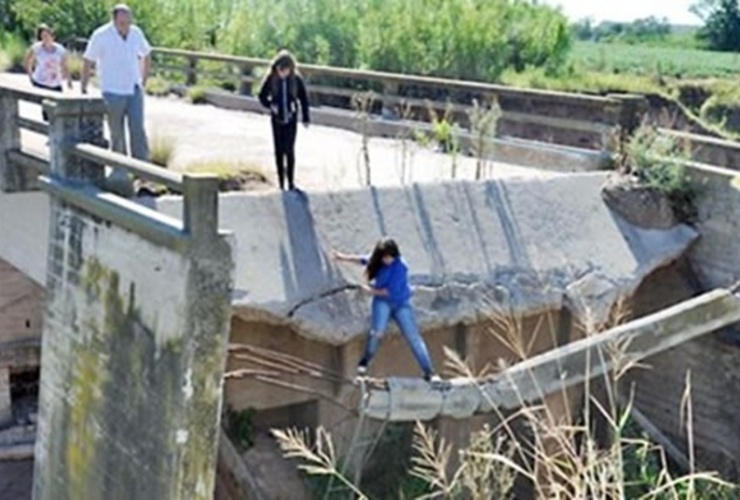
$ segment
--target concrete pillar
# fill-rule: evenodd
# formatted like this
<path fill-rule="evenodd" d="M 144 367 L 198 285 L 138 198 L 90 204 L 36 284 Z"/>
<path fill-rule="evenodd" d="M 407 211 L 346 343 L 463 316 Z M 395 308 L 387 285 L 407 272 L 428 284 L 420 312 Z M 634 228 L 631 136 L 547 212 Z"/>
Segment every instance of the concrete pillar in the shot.
<path fill-rule="evenodd" d="M 18 102 L 16 98 L 4 94 L 0 94 L 0 191 L 7 192 L 17 191 L 19 187 L 16 173 L 9 163 L 7 157 L 7 153 L 11 151 L 20 149 L 21 144 L 20 139 L 20 130 L 15 119 L 18 117 Z"/>
<path fill-rule="evenodd" d="M 0 369 L 0 428 L 14 424 L 14 420 L 12 408 L 11 390 L 10 375 L 8 367 Z"/>
<path fill-rule="evenodd" d="M 158 217 L 152 218 L 150 228 L 141 228 L 141 212 L 136 208 L 138 230 L 125 229 L 97 215 L 53 198 L 43 339 L 38 431 L 33 494 L 34 500 L 104 500 L 129 499 L 212 500 L 215 482 L 223 381 L 230 324 L 233 265 L 230 243 L 218 230 L 217 180 L 209 176 L 185 177 L 184 238 L 173 244 L 145 238 L 164 224 Z M 54 146 L 56 171 L 78 179 L 99 180 L 98 170 L 66 157 L 60 143 Z M 104 203 L 118 204 L 119 214 L 134 208 L 114 197 Z M 62 119 L 74 132 L 77 121 Z"/>
<path fill-rule="evenodd" d="M 69 147 L 78 143 L 88 143 L 104 147 L 108 144 L 103 135 L 103 122 L 105 114 L 105 107 L 103 101 L 98 98 L 79 98 L 44 102 L 44 110 L 48 113 L 50 120 L 49 145 L 49 157 L 51 172 L 53 176 L 71 180 L 75 180 L 101 184 L 105 177 L 104 167 L 82 160 L 70 154 Z"/>

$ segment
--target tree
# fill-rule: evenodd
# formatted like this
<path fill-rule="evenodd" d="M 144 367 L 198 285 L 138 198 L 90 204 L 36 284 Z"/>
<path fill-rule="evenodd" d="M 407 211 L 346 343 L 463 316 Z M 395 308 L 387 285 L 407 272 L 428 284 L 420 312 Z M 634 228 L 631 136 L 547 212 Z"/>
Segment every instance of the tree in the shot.
<path fill-rule="evenodd" d="M 737 0 L 705 0 L 692 7 L 692 11 L 704 19 L 705 24 L 698 34 L 699 39 L 705 43 L 711 50 L 726 51 L 740 51 L 740 6 Z"/>

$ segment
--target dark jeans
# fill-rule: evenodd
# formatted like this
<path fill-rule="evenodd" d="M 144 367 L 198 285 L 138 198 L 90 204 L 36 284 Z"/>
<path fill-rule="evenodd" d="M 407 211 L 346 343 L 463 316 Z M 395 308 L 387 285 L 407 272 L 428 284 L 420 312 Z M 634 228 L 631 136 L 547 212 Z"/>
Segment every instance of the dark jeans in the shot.
<path fill-rule="evenodd" d="M 32 86 L 42 89 L 50 91 L 61 92 L 63 92 L 63 88 L 61 85 L 53 87 L 51 87 L 38 83 L 32 79 L 31 80 Z M 44 110 L 42 113 L 43 119 L 44 121 L 48 122 L 48 115 Z"/>
<path fill-rule="evenodd" d="M 272 122 L 272 128 L 277 171 L 280 188 L 284 190 L 286 174 L 287 174 L 288 185 L 289 189 L 294 189 L 295 150 L 295 145 L 297 133 L 297 120 L 292 120 L 286 124 L 273 119 Z"/>

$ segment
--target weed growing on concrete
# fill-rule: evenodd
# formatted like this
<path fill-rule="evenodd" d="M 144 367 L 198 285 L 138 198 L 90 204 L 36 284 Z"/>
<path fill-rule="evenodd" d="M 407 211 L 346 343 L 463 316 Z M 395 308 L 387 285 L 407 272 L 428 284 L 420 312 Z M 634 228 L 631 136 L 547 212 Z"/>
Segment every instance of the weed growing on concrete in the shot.
<path fill-rule="evenodd" d="M 79 81 L 81 78 L 84 62 L 81 54 L 77 53 L 69 53 L 67 60 L 67 64 L 71 79 Z"/>
<path fill-rule="evenodd" d="M 262 167 L 253 163 L 223 160 L 209 160 L 191 164 L 184 168 L 184 173 L 192 173 L 211 174 L 219 177 L 219 191 L 223 192 L 234 191 L 243 191 L 262 186 L 263 187 L 269 184 L 270 182 Z"/>
<path fill-rule="evenodd" d="M 461 128 L 455 120 L 453 115 L 454 107 L 451 102 L 447 101 L 444 112 L 440 115 L 431 102 L 427 102 L 427 109 L 429 114 L 432 130 L 432 137 L 442 152 L 451 154 L 451 178 L 456 179 L 457 175 L 459 155 L 461 150 L 460 143 Z"/>
<path fill-rule="evenodd" d="M 495 96 L 494 95 L 488 105 L 482 105 L 476 100 L 473 101 L 473 106 L 468 112 L 470 122 L 470 126 L 473 137 L 472 149 L 477 161 L 475 179 L 480 181 L 484 175 L 484 171 L 488 169 L 493 153 L 493 140 L 496 135 L 499 121 L 502 115 L 501 109 Z"/>
<path fill-rule="evenodd" d="M 152 96 L 163 97 L 168 96 L 171 91 L 171 86 L 169 82 L 164 78 L 160 76 L 153 76 L 147 81 L 146 86 L 146 93 Z"/>
<path fill-rule="evenodd" d="M 696 195 L 689 178 L 685 166 L 690 157 L 678 139 L 660 133 L 653 127 L 644 124 L 633 135 L 625 147 L 622 162 L 622 170 L 635 176 L 648 186 L 660 192 L 669 198 L 676 214 L 680 220 L 689 221 L 693 220 L 695 213 L 694 201 Z"/>
<path fill-rule="evenodd" d="M 207 90 L 204 86 L 196 86 L 188 88 L 187 93 L 188 100 L 193 104 L 207 104 L 207 98 L 206 94 Z"/>
<path fill-rule="evenodd" d="M 368 186 L 372 186 L 370 155 L 369 145 L 371 129 L 371 114 L 373 106 L 375 102 L 375 94 L 371 91 L 358 93 L 352 96 L 352 106 L 356 113 L 356 121 L 357 127 L 362 139 L 362 144 L 360 153 L 364 167 L 364 176 L 358 172 L 360 183 Z"/>
<path fill-rule="evenodd" d="M 150 141 L 150 159 L 152 163 L 164 168 L 169 168 L 174 158 L 176 151 L 176 141 L 173 137 L 166 135 L 154 133 Z"/>

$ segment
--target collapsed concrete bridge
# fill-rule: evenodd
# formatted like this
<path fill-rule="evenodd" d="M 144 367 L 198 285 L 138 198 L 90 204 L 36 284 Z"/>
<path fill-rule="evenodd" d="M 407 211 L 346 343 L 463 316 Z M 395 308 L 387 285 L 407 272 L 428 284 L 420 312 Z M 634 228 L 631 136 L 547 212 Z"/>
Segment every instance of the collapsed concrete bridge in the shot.
<path fill-rule="evenodd" d="M 62 498 L 66 493 L 94 499 L 123 490 L 169 498 L 208 498 L 213 488 L 218 422 L 227 340 L 281 349 L 316 361 L 345 375 L 352 373 L 366 327 L 367 303 L 356 289 L 360 271 L 336 266 L 328 257 L 331 247 L 363 250 L 382 234 L 396 235 L 411 266 L 419 322 L 438 363 L 444 346 L 452 346 L 477 367 L 511 355 L 488 334 L 490 314 L 502 308 L 519 316 L 532 360 L 481 385 L 457 381 L 435 388 L 390 377 L 386 387 L 372 391 L 363 409 L 372 417 L 397 421 L 467 416 L 486 411 L 485 404 L 515 405 L 524 400 L 547 398 L 555 388 L 583 380 L 585 353 L 637 333 L 631 346 L 636 357 L 652 355 L 738 320 L 736 296 L 722 290 L 587 340 L 577 322 L 604 323 L 620 298 L 634 296 L 655 274 L 681 260 L 697 243 L 697 230 L 674 222 L 664 227 L 643 227 L 608 206 L 601 197 L 605 173 L 553 176 L 541 179 L 496 180 L 296 195 L 258 194 L 216 195 L 213 179 L 188 178 L 101 151 L 102 111 L 100 100 L 65 97 L 0 85 L 0 171 L 3 189 L 0 199 L 0 257 L 46 289 L 40 427 L 36 448 L 36 498 Z M 228 381 L 224 398 L 233 409 L 256 408 L 270 426 L 293 416 L 292 425 L 331 425 L 342 417 L 314 399 L 245 379 Z M 107 190 L 102 165 L 115 165 L 183 191 L 183 196 L 125 200 Z M 415 374 L 396 337 L 390 337 L 374 370 L 382 376 Z M 18 133 L 20 126 L 50 134 L 50 156 L 35 155 L 24 148 Z M 45 101 L 52 116 L 52 127 L 17 116 L 17 100 Z M 533 373 L 556 384 L 549 389 L 528 393 L 525 379 Z M 353 391 L 330 383 L 319 386 L 339 400 L 349 400 Z M 36 192 L 35 169 L 45 175 L 41 183 L 48 195 Z M 228 359 L 230 370 L 241 368 L 239 359 Z M 156 430 L 156 436 L 138 432 L 146 426 Z M 546 315 L 553 320 L 539 331 Z M 161 449 L 176 453 L 174 462 Z"/>

